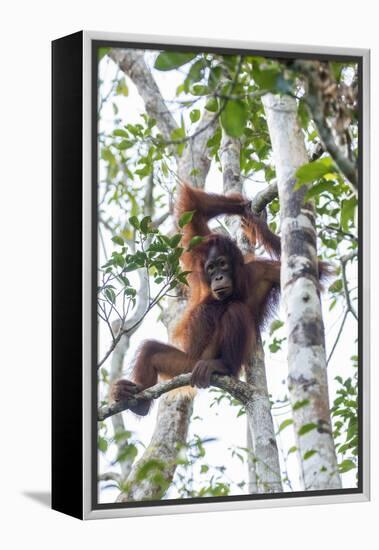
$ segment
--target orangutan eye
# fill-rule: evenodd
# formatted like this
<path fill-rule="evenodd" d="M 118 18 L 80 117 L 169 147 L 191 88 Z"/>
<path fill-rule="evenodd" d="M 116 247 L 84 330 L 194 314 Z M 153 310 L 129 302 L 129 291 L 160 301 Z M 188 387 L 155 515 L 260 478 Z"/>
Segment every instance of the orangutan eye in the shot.
<path fill-rule="evenodd" d="M 214 270 L 214 266 L 213 264 L 209 264 L 207 267 L 208 274 L 209 273 L 210 273 Z"/>
<path fill-rule="evenodd" d="M 220 260 L 219 264 L 222 269 L 224 269 L 228 268 L 228 266 L 227 262 L 223 259 L 221 260 Z"/>

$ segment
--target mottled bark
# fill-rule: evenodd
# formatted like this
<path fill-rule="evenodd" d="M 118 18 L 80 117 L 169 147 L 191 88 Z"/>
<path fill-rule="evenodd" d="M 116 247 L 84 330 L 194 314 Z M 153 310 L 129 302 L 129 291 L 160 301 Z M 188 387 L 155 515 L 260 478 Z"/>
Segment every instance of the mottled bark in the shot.
<path fill-rule="evenodd" d="M 245 369 L 246 375 L 246 381 L 250 386 L 256 388 L 253 395 L 246 405 L 246 411 L 252 439 L 253 447 L 253 456 L 255 463 L 257 493 L 267 493 L 282 492 L 281 474 L 278 450 L 271 410 L 271 405 L 268 392 L 264 351 L 260 336 L 258 334 L 257 343 L 254 353 Z"/>
<path fill-rule="evenodd" d="M 182 156 L 177 159 L 179 181 L 191 183 L 195 187 L 203 187 L 210 167 L 211 161 L 208 152 L 207 142 L 213 135 L 218 125 L 218 120 L 214 117 L 214 113 L 204 110 L 203 116 L 198 126 L 198 130 L 203 130 L 187 142 Z"/>
<path fill-rule="evenodd" d="M 297 122 L 297 108 L 295 99 L 285 96 L 281 97 L 267 94 L 263 99 L 273 151 L 278 182 L 279 197 L 281 206 L 282 262 L 281 285 L 288 337 L 288 382 L 293 411 L 293 416 L 303 483 L 306 490 L 328 489 L 341 487 L 332 432 L 329 406 L 324 334 L 319 288 L 316 242 L 315 215 L 313 204 L 303 202 L 308 186 L 302 186 L 299 190 L 294 189 L 296 169 L 308 162 L 303 136 Z"/>
<path fill-rule="evenodd" d="M 253 398 L 246 403 L 246 408 L 248 427 L 251 442 L 252 458 L 249 463 L 249 473 L 250 486 L 255 488 L 255 492 L 278 492 L 282 491 L 279 457 L 267 385 L 264 352 L 261 339 L 257 337 L 257 346 L 249 362 L 245 367 L 246 382 L 256 389 Z M 223 173 L 223 190 L 225 194 L 236 192 L 242 193 L 243 189 L 240 171 L 240 154 L 241 146 L 239 141 L 224 134 L 221 143 L 220 157 Z M 240 226 L 240 218 L 236 216 L 228 216 L 226 223 L 232 236 L 235 237 L 243 253 L 251 253 L 251 245 L 243 235 Z M 266 192 L 264 198 L 256 199 L 255 202 L 258 207 L 264 208 L 268 202 L 264 204 L 264 200 L 268 201 L 270 197 L 275 195 L 269 185 L 270 192 Z"/>

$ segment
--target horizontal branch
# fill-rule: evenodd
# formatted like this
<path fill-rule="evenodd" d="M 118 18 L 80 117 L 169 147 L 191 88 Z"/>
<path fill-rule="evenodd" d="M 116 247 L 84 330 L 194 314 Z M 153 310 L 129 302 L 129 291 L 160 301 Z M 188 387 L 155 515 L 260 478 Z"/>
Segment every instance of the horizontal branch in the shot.
<path fill-rule="evenodd" d="M 139 401 L 149 399 L 156 399 L 171 390 L 190 385 L 192 373 L 178 375 L 178 376 L 168 381 L 160 382 L 153 386 L 137 394 L 132 398 L 127 400 L 121 401 L 99 408 L 98 413 L 98 420 L 102 421 L 111 416 L 128 409 L 132 406 L 136 405 Z M 217 387 L 226 391 L 243 404 L 250 400 L 255 389 L 251 384 L 248 384 L 236 378 L 228 376 L 214 374 L 211 377 L 211 385 Z"/>

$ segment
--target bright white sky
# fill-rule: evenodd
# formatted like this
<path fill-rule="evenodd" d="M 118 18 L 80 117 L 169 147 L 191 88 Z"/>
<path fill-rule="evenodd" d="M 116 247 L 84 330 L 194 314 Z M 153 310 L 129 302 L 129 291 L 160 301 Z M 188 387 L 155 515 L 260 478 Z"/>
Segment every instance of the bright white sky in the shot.
<path fill-rule="evenodd" d="M 236 418 L 238 409 L 223 402 L 211 408 L 209 390 L 200 390 L 195 398 L 194 417 L 199 417 L 207 420 L 195 420 L 191 422 L 190 439 L 195 433 L 202 438 L 216 438 L 213 442 L 206 444 L 205 463 L 215 466 L 226 466 L 226 479 L 238 483 L 247 479 L 247 467 L 236 456 L 232 459 L 230 449 L 246 446 L 246 416 Z M 357 329 L 355 321 L 349 316 L 339 343 L 328 366 L 329 387 L 331 402 L 334 398 L 336 387 L 334 378 L 337 374 L 345 378 L 353 374 L 350 357 L 356 353 L 356 345 Z M 269 391 L 275 400 L 283 399 L 286 393 L 287 366 L 286 361 L 286 347 L 284 342 L 283 350 L 271 355 L 266 345 L 266 363 Z M 147 316 L 133 338 L 125 360 L 125 376 L 128 377 L 128 368 L 141 341 L 153 335 L 154 339 L 168 341 L 164 325 L 156 320 L 160 309 L 154 309 Z M 122 124 L 138 122 L 144 109 L 143 103 L 132 82 L 127 79 L 130 96 L 113 99 L 119 108 L 118 116 L 122 119 Z M 140 420 L 130 413 L 124 413 L 126 429 L 134 432 L 136 439 L 147 445 L 154 429 L 157 409 L 156 403 L 149 416 Z M 343 312 L 340 303 L 329 313 L 327 300 L 323 298 L 323 308 L 326 338 L 327 356 L 331 350 L 338 332 Z M 183 80 L 178 73 L 154 71 L 154 76 L 165 99 L 174 99 L 176 88 Z M 278 441 L 282 469 L 286 468 L 282 458 L 287 455 L 288 449 L 295 444 L 293 429 L 290 425 L 280 433 Z M 302 490 L 299 480 L 299 472 L 296 454 L 289 455 L 286 467 L 293 490 Z M 100 77 L 104 82 L 104 94 L 109 90 L 110 80 L 115 74 L 115 65 L 105 56 L 100 65 Z M 222 179 L 217 167 L 213 165 L 207 178 L 206 189 L 215 192 L 222 192 Z M 101 131 L 110 133 L 114 130 L 112 105 L 110 101 L 102 109 Z M 103 356 L 110 343 L 108 328 L 103 324 L 99 330 L 99 357 Z M 284 420 L 290 417 L 290 407 L 287 406 L 273 409 L 274 422 L 276 427 Z M 116 466 L 110 464 L 115 455 L 112 449 L 107 454 L 107 461 L 100 452 L 100 472 L 115 470 Z M 114 502 L 119 490 L 108 487 L 100 492 L 100 502 Z M 245 185 L 246 196 L 252 196 L 263 187 L 248 180 Z M 343 487 L 355 487 L 355 474 L 350 472 L 343 475 Z M 110 235 L 103 231 L 109 255 L 112 250 Z M 351 287 L 356 286 L 357 275 L 350 270 L 349 279 Z M 285 336 L 285 329 L 281 329 L 274 334 L 279 338 Z M 147 52 L 147 60 L 155 59 L 156 52 Z M 109 215 L 115 214 L 114 207 L 109 207 Z M 175 498 L 175 493 L 172 489 L 168 497 Z M 263 180 L 262 174 L 257 174 L 257 180 Z M 234 494 L 238 494 L 242 491 L 236 487 Z M 199 474 L 195 469 L 195 480 Z M 287 485 L 284 490 L 291 490 Z M 140 452 L 144 452 L 141 445 Z"/>

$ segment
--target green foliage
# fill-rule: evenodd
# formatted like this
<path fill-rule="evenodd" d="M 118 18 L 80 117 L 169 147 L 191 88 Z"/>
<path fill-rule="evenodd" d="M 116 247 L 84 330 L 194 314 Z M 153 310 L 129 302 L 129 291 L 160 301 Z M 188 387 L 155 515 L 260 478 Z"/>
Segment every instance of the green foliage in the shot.
<path fill-rule="evenodd" d="M 353 355 L 352 360 L 354 371 L 354 377 L 349 377 L 344 380 L 339 376 L 335 377 L 338 387 L 331 411 L 333 420 L 334 430 L 333 436 L 337 442 L 336 449 L 338 454 L 342 459 L 339 465 L 339 472 L 344 473 L 358 466 L 359 439 L 358 408 L 358 366 L 357 357 Z"/>
<path fill-rule="evenodd" d="M 245 408 L 241 403 L 241 402 L 234 398 L 228 393 L 221 389 L 212 387 L 208 390 L 210 394 L 213 398 L 210 404 L 210 408 L 220 404 L 221 402 L 226 401 L 229 406 L 237 407 L 237 417 L 247 414 Z"/>
<path fill-rule="evenodd" d="M 179 245 L 183 234 L 179 233 L 169 238 L 161 233 L 154 227 L 150 216 L 144 216 L 141 220 L 136 216 L 129 217 L 129 223 L 135 233 L 135 241 L 140 247 L 131 253 L 126 245 L 123 237 L 117 235 L 112 238 L 113 243 L 119 248 L 113 251 L 106 263 L 102 266 L 103 274 L 103 282 L 98 288 L 98 300 L 100 311 L 103 317 L 107 317 L 107 311 L 118 307 L 125 310 L 125 299 L 134 306 L 136 302 L 136 291 L 125 274 L 141 269 L 145 269 L 153 279 L 159 288 L 155 297 L 151 299 L 149 309 L 155 305 L 172 289 L 181 284 L 187 285 L 187 276 L 189 272 L 182 271 L 180 265 L 180 258 L 185 249 Z M 182 227 L 191 220 L 191 213 L 186 213 L 181 222 Z"/>
<path fill-rule="evenodd" d="M 186 225 L 191 222 L 195 211 L 186 211 L 188 212 L 184 212 L 179 219 L 178 224 L 180 228 L 182 228 Z"/>
<path fill-rule="evenodd" d="M 275 337 L 274 337 L 272 341 L 269 345 L 269 349 L 271 353 L 275 353 L 281 350 L 281 345 L 286 339 L 287 338 L 283 338 L 279 339 Z"/>
<path fill-rule="evenodd" d="M 308 163 L 302 166 L 298 169 L 296 173 L 297 179 L 297 187 L 298 187 L 304 184 L 309 183 L 326 175 L 326 174 L 335 173 L 334 163 L 330 157 L 326 157 L 321 159 Z"/>
<path fill-rule="evenodd" d="M 101 47 L 99 48 L 98 49 L 98 60 L 99 62 L 107 55 L 111 48 L 107 47 Z"/>
<path fill-rule="evenodd" d="M 287 427 L 293 424 L 293 419 L 287 419 L 283 421 L 282 421 L 280 425 L 279 426 L 278 433 L 285 429 Z"/>
<path fill-rule="evenodd" d="M 106 438 L 101 436 L 99 436 L 98 439 L 98 450 L 105 454 L 108 448 L 108 442 Z"/>
<path fill-rule="evenodd" d="M 190 118 L 192 123 L 196 123 L 200 118 L 200 111 L 199 109 L 195 109 L 190 112 Z"/>
<path fill-rule="evenodd" d="M 300 400 L 294 403 L 292 407 L 293 411 L 299 410 L 300 409 L 308 405 L 309 404 L 309 400 L 307 399 L 303 399 L 305 400 Z"/>
<path fill-rule="evenodd" d="M 121 446 L 116 458 L 116 462 L 120 462 L 119 463 L 127 461 L 133 462 L 136 457 L 138 453 L 137 447 L 133 443 L 129 443 Z"/>
<path fill-rule="evenodd" d="M 248 116 L 248 112 L 246 103 L 240 100 L 229 100 L 221 113 L 221 123 L 224 129 L 227 134 L 233 137 L 239 137 L 243 134 L 247 120 Z"/>
<path fill-rule="evenodd" d="M 121 95 L 125 97 L 126 97 L 129 95 L 129 91 L 127 86 L 125 78 L 121 78 L 117 83 L 116 92 L 117 95 Z"/>
<path fill-rule="evenodd" d="M 186 64 L 195 58 L 197 54 L 191 53 L 179 52 L 175 52 L 167 51 L 159 54 L 156 60 L 154 65 L 155 69 L 162 71 L 166 71 L 176 69 Z"/>
<path fill-rule="evenodd" d="M 191 250 L 200 244 L 204 241 L 204 237 L 200 236 L 195 236 L 191 238 L 191 239 L 188 246 L 188 250 Z"/>
<path fill-rule="evenodd" d="M 270 326 L 270 330 L 269 332 L 271 336 L 275 331 L 276 331 L 282 327 L 284 326 L 284 322 L 279 319 L 276 319 L 272 321 Z"/>
<path fill-rule="evenodd" d="M 317 425 L 314 423 L 307 423 L 300 427 L 298 431 L 298 435 L 300 436 L 304 435 L 317 428 Z"/>
<path fill-rule="evenodd" d="M 306 451 L 303 456 L 303 460 L 307 460 L 313 456 L 319 453 L 318 452 L 317 450 L 308 450 L 310 451 Z"/>

